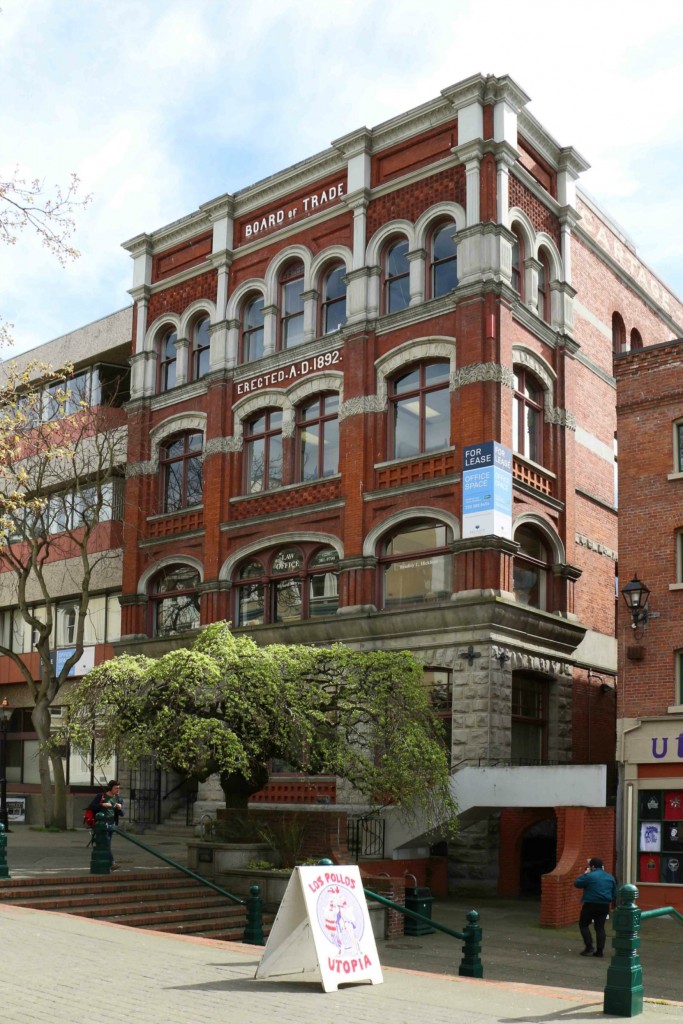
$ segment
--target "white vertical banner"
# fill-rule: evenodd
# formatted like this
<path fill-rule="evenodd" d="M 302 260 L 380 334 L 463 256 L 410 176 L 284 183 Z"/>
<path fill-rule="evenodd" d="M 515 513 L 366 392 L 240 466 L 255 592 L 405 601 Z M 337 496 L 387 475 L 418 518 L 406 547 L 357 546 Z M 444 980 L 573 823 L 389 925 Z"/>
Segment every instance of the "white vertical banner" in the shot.
<path fill-rule="evenodd" d="M 380 984 L 383 978 L 358 866 L 317 865 L 296 868 L 293 872 L 255 975 L 257 979 L 274 978 L 320 982 L 325 992 L 334 991 L 342 984 L 365 982 Z"/>

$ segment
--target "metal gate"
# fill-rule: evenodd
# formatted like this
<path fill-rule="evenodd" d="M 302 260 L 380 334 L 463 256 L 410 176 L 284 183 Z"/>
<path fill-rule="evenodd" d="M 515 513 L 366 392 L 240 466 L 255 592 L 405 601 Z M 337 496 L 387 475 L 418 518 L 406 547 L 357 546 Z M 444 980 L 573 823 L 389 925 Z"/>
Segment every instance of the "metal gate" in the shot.
<path fill-rule="evenodd" d="M 140 759 L 135 768 L 131 770 L 128 812 L 127 817 L 129 821 L 134 822 L 142 827 L 159 824 L 161 812 L 161 773 L 153 756 L 149 756 Z"/>
<path fill-rule="evenodd" d="M 385 820 L 374 814 L 347 818 L 347 845 L 351 856 L 354 861 L 366 858 L 383 858 L 384 854 L 385 826 Z"/>

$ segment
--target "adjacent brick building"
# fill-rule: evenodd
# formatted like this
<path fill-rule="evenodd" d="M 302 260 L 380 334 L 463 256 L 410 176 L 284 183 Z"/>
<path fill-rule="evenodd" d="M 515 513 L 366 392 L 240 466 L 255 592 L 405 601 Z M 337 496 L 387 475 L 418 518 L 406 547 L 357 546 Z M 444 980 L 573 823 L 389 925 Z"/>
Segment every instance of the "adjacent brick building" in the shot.
<path fill-rule="evenodd" d="M 638 885 L 642 907 L 673 905 L 683 910 L 683 644 L 680 636 L 683 608 L 683 339 L 658 343 L 639 352 L 620 355 L 615 361 L 619 447 L 620 515 L 619 519 L 620 587 L 636 575 L 649 589 L 648 618 L 635 623 L 623 601 L 619 613 L 618 757 L 622 773 L 622 879 Z"/>
<path fill-rule="evenodd" d="M 551 884 L 563 893 L 576 866 L 567 846 L 563 803 L 580 806 L 571 821 L 601 809 L 605 847 L 578 850 L 577 857 L 614 854 L 614 818 L 603 774 L 580 768 L 614 762 L 615 574 L 617 551 L 613 351 L 646 345 L 682 334 L 683 310 L 674 295 L 640 262 L 630 241 L 575 185 L 587 164 L 573 148 L 559 145 L 527 110 L 528 96 L 508 77 L 474 76 L 379 127 L 352 132 L 321 153 L 248 188 L 214 199 L 175 223 L 125 243 L 134 261 L 134 325 L 119 650 L 159 653 L 203 624 L 226 618 L 261 642 L 342 642 L 362 648 L 410 648 L 422 660 L 435 703 L 448 728 L 453 766 L 507 774 L 506 804 L 481 800 L 462 807 L 467 839 L 452 849 L 454 879 L 494 883 L 506 894 L 532 890 L 558 861 Z M 512 498 L 501 527 L 483 535 L 463 525 L 463 451 L 494 441 L 511 452 Z M 312 788 L 277 766 L 260 800 L 309 799 Z M 333 780 L 320 780 L 320 799 L 353 804 L 353 795 Z M 406 835 L 388 853 L 425 851 L 420 837 Z M 498 814 L 506 849 L 498 871 Z"/>

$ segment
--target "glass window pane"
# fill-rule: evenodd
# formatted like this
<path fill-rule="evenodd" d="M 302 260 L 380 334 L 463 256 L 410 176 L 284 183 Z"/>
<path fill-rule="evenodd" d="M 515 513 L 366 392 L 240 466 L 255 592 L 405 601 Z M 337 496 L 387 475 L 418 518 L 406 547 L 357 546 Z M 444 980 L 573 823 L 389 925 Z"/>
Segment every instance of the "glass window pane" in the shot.
<path fill-rule="evenodd" d="M 329 565 L 337 562 L 339 557 L 337 551 L 333 548 L 323 548 L 313 557 L 310 563 L 311 567 L 315 567 L 325 565 Z"/>
<path fill-rule="evenodd" d="M 264 329 L 260 328 L 252 331 L 245 335 L 245 342 L 244 361 L 253 361 L 261 358 L 264 353 Z"/>
<path fill-rule="evenodd" d="M 275 584 L 276 596 L 275 621 L 279 622 L 302 619 L 302 583 L 298 580 L 288 579 L 279 581 Z"/>
<path fill-rule="evenodd" d="M 311 423 L 300 431 L 300 437 L 301 479 L 305 481 L 317 479 L 319 475 L 320 423 Z"/>
<path fill-rule="evenodd" d="M 401 458 L 413 456 L 420 453 L 420 419 L 419 415 L 420 405 L 418 397 L 414 397 L 393 404 L 394 416 L 393 430 L 394 436 L 394 458 Z"/>
<path fill-rule="evenodd" d="M 265 439 L 258 439 L 247 444 L 247 492 L 254 493 L 262 491 L 265 486 Z"/>
<path fill-rule="evenodd" d="M 390 280 L 387 285 L 387 312 L 389 313 L 401 310 L 408 307 L 410 299 L 409 280 L 408 276 Z"/>
<path fill-rule="evenodd" d="M 283 322 L 283 347 L 290 348 L 298 345 L 303 342 L 303 313 L 290 317 Z"/>
<path fill-rule="evenodd" d="M 445 525 L 433 524 L 425 524 L 402 530 L 393 536 L 386 545 L 386 554 L 391 555 L 401 555 L 413 552 L 438 549 L 450 542 L 450 531 Z"/>
<path fill-rule="evenodd" d="M 447 555 L 433 555 L 417 559 L 395 562 L 385 568 L 384 607 L 418 601 L 444 599 L 450 596 L 452 590 L 451 583 L 451 557 Z"/>
<path fill-rule="evenodd" d="M 395 394 L 400 394 L 409 391 L 414 391 L 419 387 L 420 377 L 419 368 L 416 368 L 396 379 L 393 386 L 393 390 Z"/>
<path fill-rule="evenodd" d="M 309 617 L 336 614 L 338 606 L 338 585 L 337 574 L 331 572 L 312 576 L 309 583 Z"/>
<path fill-rule="evenodd" d="M 182 462 L 169 464 L 166 468 L 166 482 L 164 498 L 164 510 L 167 512 L 174 512 L 182 508 Z"/>
<path fill-rule="evenodd" d="M 425 394 L 424 448 L 426 452 L 448 447 L 450 440 L 450 394 L 447 388 Z"/>
<path fill-rule="evenodd" d="M 303 556 L 301 550 L 297 547 L 288 547 L 280 550 L 273 560 L 272 569 L 273 574 L 282 574 L 294 572 L 302 568 L 303 564 Z"/>
<path fill-rule="evenodd" d="M 252 560 L 240 570 L 240 578 L 244 579 L 263 576 L 264 571 L 263 566 L 261 562 L 257 560 Z"/>
<path fill-rule="evenodd" d="M 513 573 L 513 583 L 515 598 L 518 602 L 531 607 L 541 608 L 541 571 L 528 563 L 520 562 L 515 558 Z"/>
<path fill-rule="evenodd" d="M 281 435 L 273 435 L 269 439 L 268 478 L 268 488 L 273 489 L 281 486 L 282 480 L 282 464 L 283 460 L 282 449 L 282 439 Z"/>
<path fill-rule="evenodd" d="M 157 614 L 157 635 L 166 635 L 187 630 L 199 625 L 200 614 L 198 594 L 181 594 L 165 598 L 158 603 Z"/>
<path fill-rule="evenodd" d="M 450 369 L 450 364 L 446 362 L 427 363 L 424 367 L 424 374 L 425 384 L 429 386 L 439 383 L 445 383 L 449 381 Z"/>
<path fill-rule="evenodd" d="M 238 626 L 264 624 L 264 585 L 259 583 L 246 586 L 239 586 L 238 591 Z"/>
<path fill-rule="evenodd" d="M 387 261 L 386 268 L 388 277 L 393 277 L 400 274 L 408 274 L 409 268 L 407 257 L 408 249 L 408 241 L 404 240 L 396 243 L 389 248 L 387 255 Z"/>
<path fill-rule="evenodd" d="M 337 420 L 325 422 L 324 429 L 323 461 L 322 472 L 323 477 L 334 475 L 338 472 L 339 462 L 339 425 Z"/>
<path fill-rule="evenodd" d="M 203 488 L 202 471 L 202 462 L 197 458 L 191 458 L 187 464 L 187 486 L 186 507 L 198 505 L 202 503 Z"/>
<path fill-rule="evenodd" d="M 456 252 L 456 244 L 454 239 L 455 231 L 455 224 L 445 224 L 435 232 L 433 240 L 433 256 L 434 260 L 444 260 L 455 256 Z"/>

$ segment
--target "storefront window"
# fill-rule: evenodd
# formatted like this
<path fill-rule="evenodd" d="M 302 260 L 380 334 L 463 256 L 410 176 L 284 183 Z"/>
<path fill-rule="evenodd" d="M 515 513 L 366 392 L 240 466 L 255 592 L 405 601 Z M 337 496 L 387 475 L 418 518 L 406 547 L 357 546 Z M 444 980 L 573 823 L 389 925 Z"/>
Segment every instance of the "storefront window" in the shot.
<path fill-rule="evenodd" d="M 638 816 L 638 881 L 667 884 L 683 884 L 683 790 L 643 790 L 639 791 Z"/>

